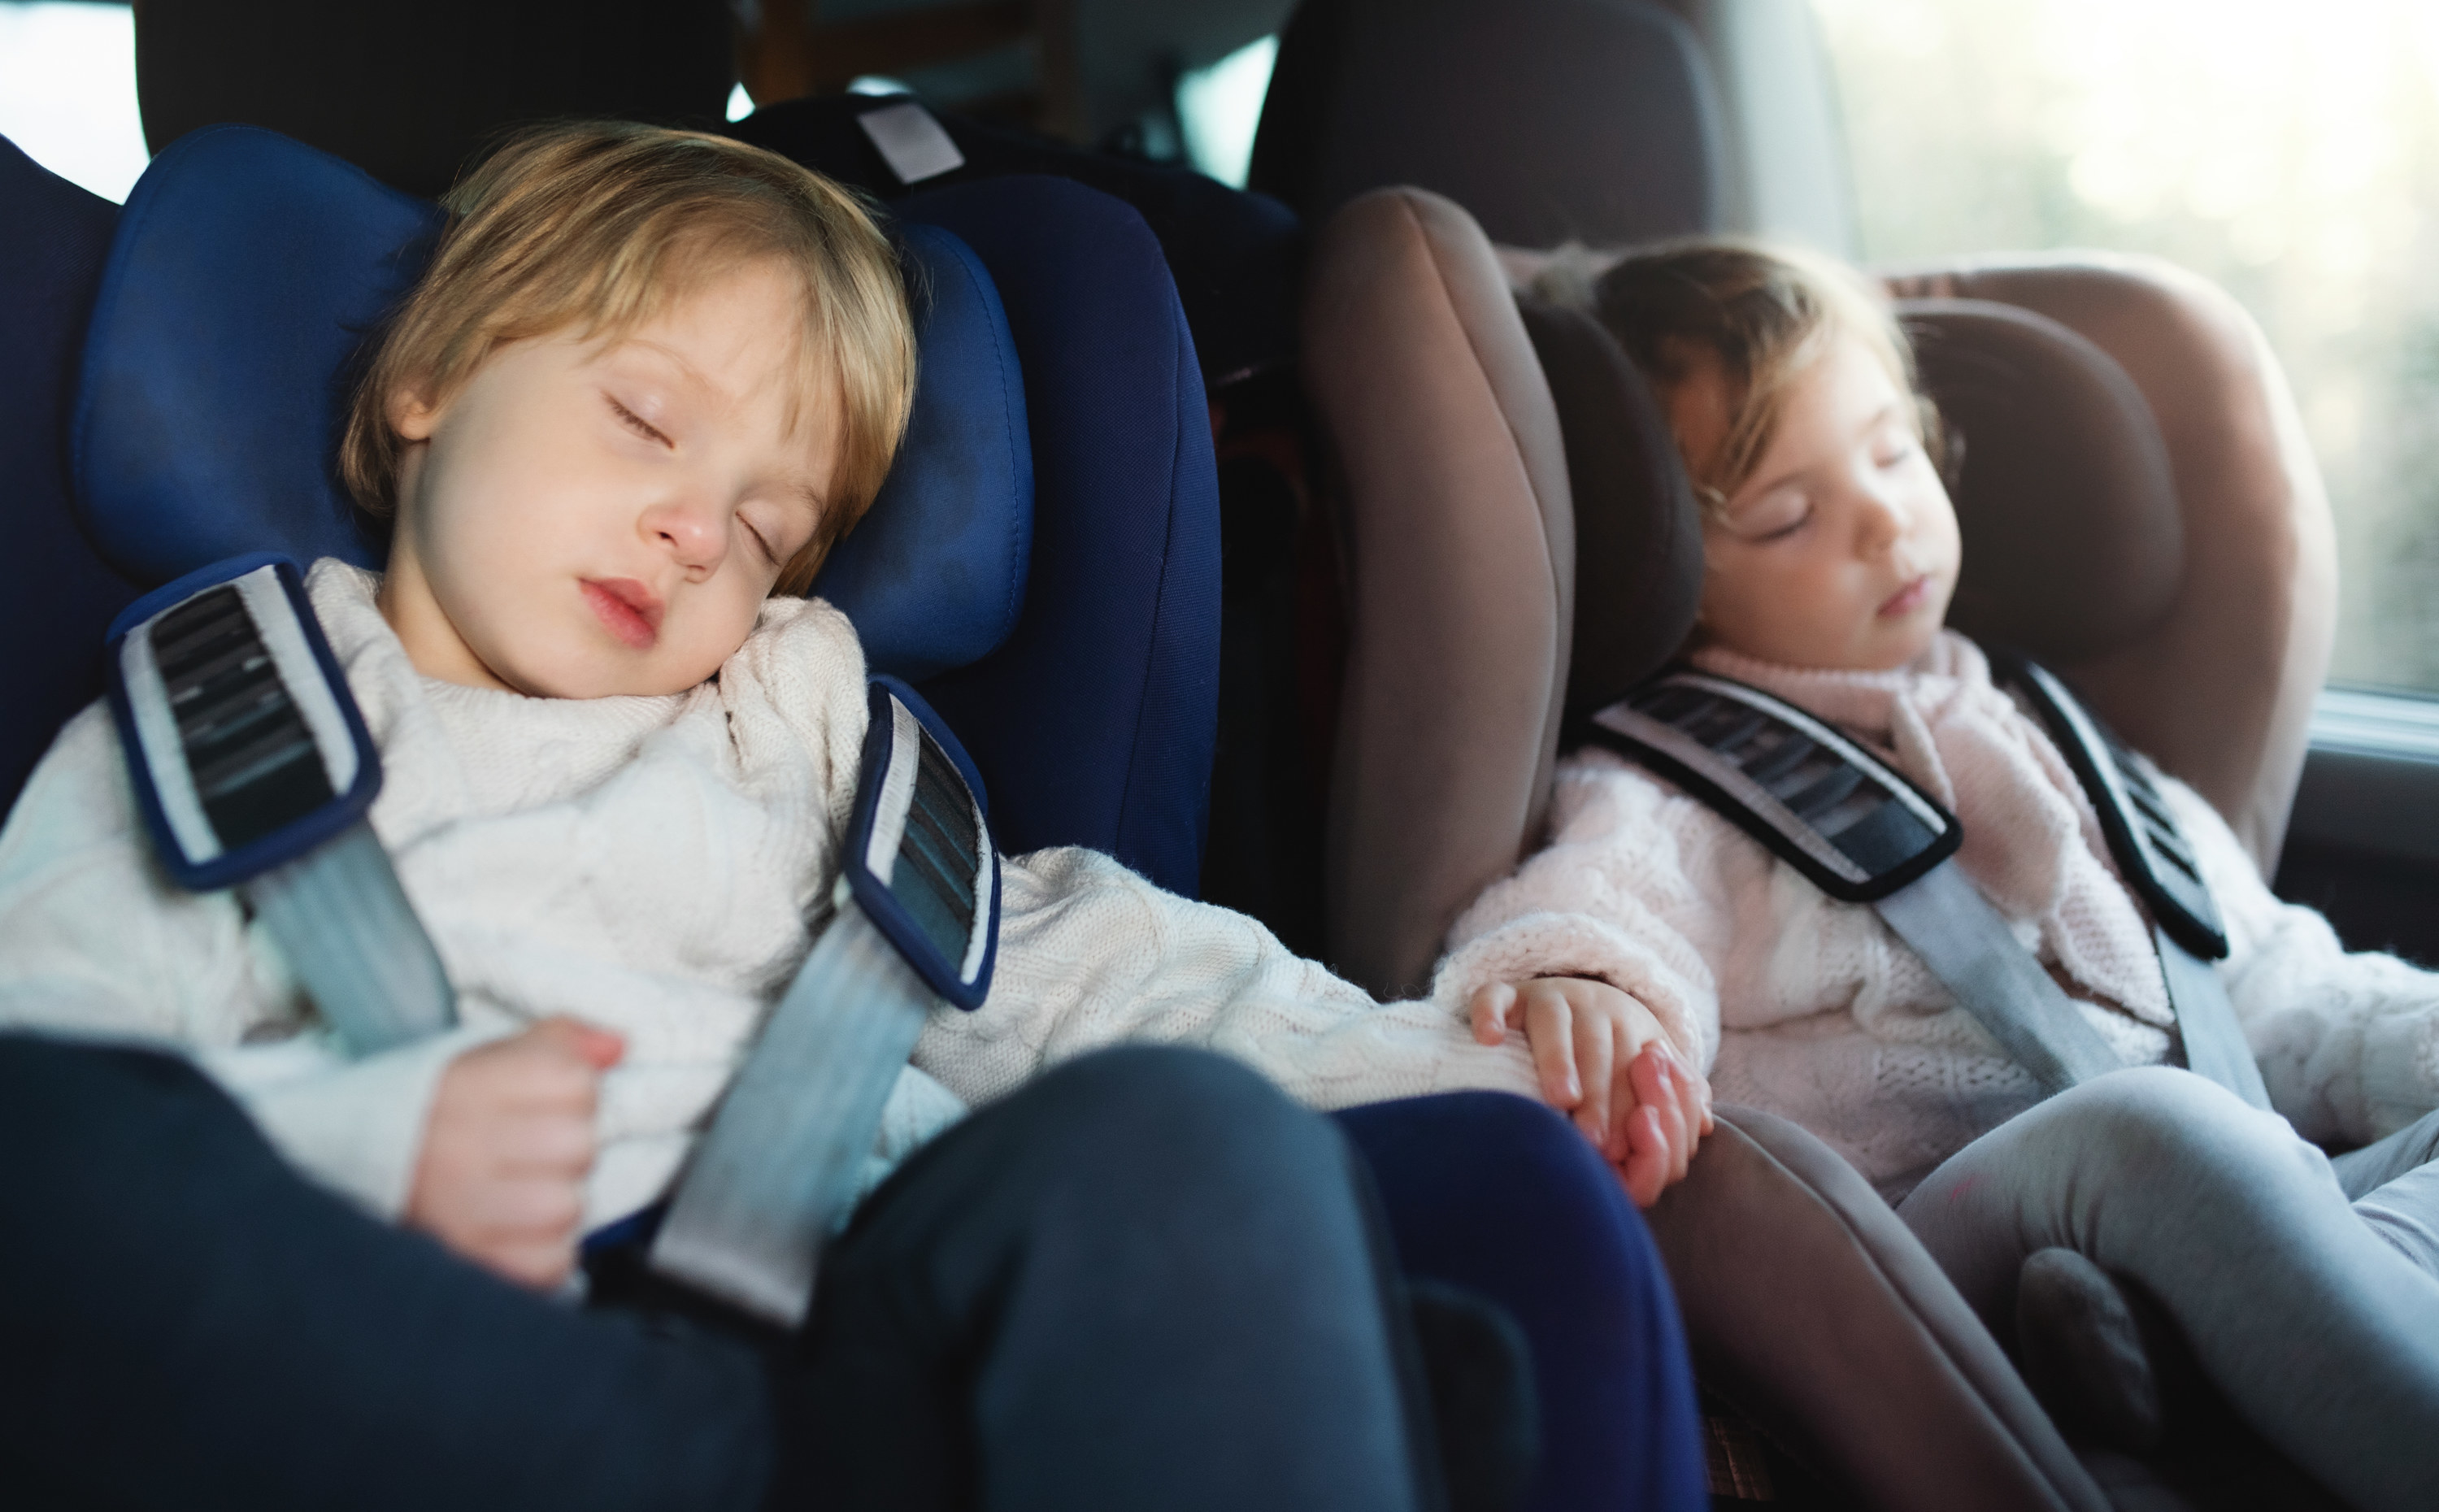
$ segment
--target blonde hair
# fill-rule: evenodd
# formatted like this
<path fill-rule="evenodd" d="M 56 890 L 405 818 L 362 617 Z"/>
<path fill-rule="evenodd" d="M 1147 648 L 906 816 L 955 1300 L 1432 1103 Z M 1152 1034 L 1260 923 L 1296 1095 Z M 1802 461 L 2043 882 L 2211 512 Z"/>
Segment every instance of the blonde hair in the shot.
<path fill-rule="evenodd" d="M 380 518 L 392 513 L 402 444 L 387 415 L 393 396 L 409 391 L 428 405 L 445 404 L 501 345 L 578 327 L 589 337 L 616 339 L 646 324 L 711 276 L 750 258 L 776 258 L 799 278 L 804 322 L 798 344 L 802 379 L 790 424 L 826 383 L 840 399 L 840 453 L 814 538 L 783 567 L 774 591 L 802 592 L 835 542 L 870 507 L 906 428 L 914 389 L 917 348 L 897 256 L 871 211 L 853 192 L 773 152 L 721 137 L 618 122 L 582 122 L 537 128 L 510 138 L 443 197 L 450 220 L 425 273 L 382 333 L 353 401 L 340 449 L 341 475 L 359 506 Z"/>
<path fill-rule="evenodd" d="M 1876 294 L 1854 269 L 1803 250 L 1737 240 L 1708 239 L 1672 242 L 1605 257 L 1577 245 L 1559 249 L 1535 279 L 1533 293 L 1545 300 L 1584 310 L 1598 320 L 1665 399 L 1706 357 L 1716 361 L 1728 385 L 1729 430 L 1715 457 L 1682 455 L 1706 514 L 1716 520 L 1768 451 L 1788 389 L 1820 356 L 1836 334 L 1855 336 L 1880 362 L 1901 392 L 1914 396 L 1914 430 L 1936 463 L 1944 461 L 1944 438 L 1935 408 L 1919 391 L 1910 343 L 1888 302 Z"/>

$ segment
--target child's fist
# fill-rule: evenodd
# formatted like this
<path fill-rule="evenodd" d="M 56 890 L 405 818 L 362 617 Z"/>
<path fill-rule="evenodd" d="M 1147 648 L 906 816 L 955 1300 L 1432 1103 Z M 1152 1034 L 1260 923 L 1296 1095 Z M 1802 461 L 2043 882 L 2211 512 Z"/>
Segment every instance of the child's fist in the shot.
<path fill-rule="evenodd" d="M 573 1272 L 584 1182 L 595 1157 L 595 1113 L 600 1075 L 623 1057 L 622 1038 L 561 1016 L 457 1057 L 442 1075 L 430 1112 L 404 1218 L 466 1256 L 512 1280 L 542 1290 L 555 1288 Z"/>

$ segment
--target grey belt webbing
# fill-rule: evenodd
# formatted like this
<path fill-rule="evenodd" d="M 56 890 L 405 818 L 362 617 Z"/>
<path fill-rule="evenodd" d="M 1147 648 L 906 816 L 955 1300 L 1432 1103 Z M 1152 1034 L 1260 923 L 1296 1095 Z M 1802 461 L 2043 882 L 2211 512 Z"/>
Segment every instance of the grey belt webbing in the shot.
<path fill-rule="evenodd" d="M 854 903 L 843 880 L 836 889 L 834 916 L 774 1009 L 694 1152 L 650 1250 L 651 1267 L 760 1318 L 791 1327 L 801 1323 L 813 1290 L 819 1252 L 873 1149 L 885 1104 L 938 997 Z"/>
<path fill-rule="evenodd" d="M 2069 1090 L 2081 1081 L 2121 1067 L 2124 1063 L 1952 859 L 1873 904 L 1878 913 L 2017 1063 L 2032 1074 L 2046 1096 Z"/>
<path fill-rule="evenodd" d="M 1669 776 L 1837 898 L 1871 905 L 1993 1039 L 2051 1095 L 2123 1064 L 2096 1028 L 1951 859 L 1962 838 L 1956 820 L 1869 751 L 1807 713 L 1754 687 L 1700 672 L 1667 673 L 1592 718 L 1586 736 Z M 2166 928 L 2155 923 L 2164 986 L 2175 1007 L 2188 1067 L 2266 1108 L 2267 1095 L 2216 975 Z M 2171 863 L 2190 856 L 2134 756 L 2112 745 L 2106 749 L 2130 769 L 2145 829 Z M 2034 701 L 2063 744 L 2102 738 L 2064 689 L 2049 679 Z M 2128 804 L 2123 776 L 2115 790 L 2086 776 L 2096 808 Z M 2073 707 L 2082 727 L 2063 727 L 2043 702 Z M 2195 934 L 2189 896 L 2178 925 Z M 2145 889 L 2156 919 L 2167 910 Z"/>

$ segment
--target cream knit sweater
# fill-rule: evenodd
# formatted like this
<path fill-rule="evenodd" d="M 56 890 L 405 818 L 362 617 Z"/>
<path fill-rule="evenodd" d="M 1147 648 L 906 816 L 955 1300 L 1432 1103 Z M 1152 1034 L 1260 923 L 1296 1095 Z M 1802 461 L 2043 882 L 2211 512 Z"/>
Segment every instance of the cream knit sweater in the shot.
<path fill-rule="evenodd" d="M 2036 1101 L 2036 1087 L 1868 907 L 1836 902 L 1696 799 L 1607 752 L 1590 749 L 1560 763 L 1546 848 L 1487 892 L 1454 925 L 1434 996 L 1457 1002 L 1479 984 L 1549 973 L 1604 978 L 1649 1005 L 1683 1052 L 1710 1069 L 1717 1097 L 1783 1114 L 1825 1139 L 1893 1200 L 1964 1145 Z M 2142 912 L 2110 863 L 2092 808 L 2045 732 L 1991 682 L 1985 659 L 1967 640 L 1946 633 L 1917 665 L 1891 673 L 1825 672 L 1775 667 L 1715 649 L 1696 656 L 1707 669 L 1767 688 L 1868 740 L 1962 820 L 1966 840 L 1958 860 L 2128 1064 L 2164 1060 L 2173 1023 Z M 2166 794 L 2216 897 L 2233 950 L 2218 969 L 2279 1110 L 2306 1136 L 2356 1142 L 2382 1135 L 2439 1105 L 2439 978 L 2384 954 L 2347 954 L 2319 914 L 2274 898 L 2220 816 L 2182 783 L 2167 782 Z"/>
<path fill-rule="evenodd" d="M 163 878 L 136 817 L 108 710 L 93 706 L 66 725 L 0 831 L 0 1024 L 184 1046 L 233 1091 L 294 1163 L 385 1217 L 403 1207 L 433 1089 L 453 1055 L 552 1013 L 568 1013 L 624 1034 L 628 1054 L 603 1083 L 587 1225 L 616 1219 L 662 1195 L 770 1005 L 810 947 L 807 909 L 829 894 L 865 725 L 864 666 L 851 626 L 825 602 L 776 598 L 717 680 L 678 696 L 560 702 L 422 679 L 374 606 L 375 577 L 327 560 L 309 574 L 312 599 L 383 756 L 385 782 L 371 817 L 459 991 L 462 1027 L 436 1041 L 351 1063 L 337 1057 L 274 947 L 228 894 L 185 895 Z M 976 1013 L 937 1012 L 892 1099 L 867 1183 L 966 1110 L 1015 1089 L 1052 1062 L 1130 1038 L 1199 1044 L 1240 1058 L 1309 1105 L 1328 1108 L 1464 1086 L 1534 1093 L 1530 1062 L 1519 1046 L 1476 1046 L 1453 1009 L 1423 1002 L 1382 1008 L 1239 916 L 1167 895 L 1099 853 L 1059 848 L 1005 862 L 1002 938 L 991 996 Z"/>

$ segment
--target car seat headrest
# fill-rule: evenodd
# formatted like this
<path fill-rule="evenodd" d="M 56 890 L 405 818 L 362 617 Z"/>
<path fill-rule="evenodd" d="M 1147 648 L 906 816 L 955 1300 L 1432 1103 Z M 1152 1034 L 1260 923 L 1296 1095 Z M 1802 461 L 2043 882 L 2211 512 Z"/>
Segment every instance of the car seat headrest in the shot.
<path fill-rule="evenodd" d="M 1575 515 L 1576 569 L 1572 661 L 1565 705 L 1569 720 L 1584 717 L 1616 701 L 1664 665 L 1690 631 L 1700 601 L 1702 537 L 1695 500 L 1657 399 L 1621 348 L 1593 316 L 1579 311 L 1522 296 L 1518 308 L 1549 383 L 1563 436 Z"/>
<path fill-rule="evenodd" d="M 2093 343 L 2057 321 L 2012 305 L 1967 299 L 1901 301 L 1898 313 L 1914 336 L 1921 380 L 1962 454 L 1951 478 L 1964 542 L 1964 566 L 1949 615 L 1950 625 L 1985 642 L 2013 647 L 2045 661 L 2070 665 L 2127 643 L 2159 624 L 2168 614 L 2185 573 L 2182 526 L 2166 445 L 2149 405 L 2123 368 Z"/>
<path fill-rule="evenodd" d="M 1495 242 L 1547 247 L 1572 239 L 1608 245 L 1720 229 L 1725 174 L 1722 124 L 1708 62 L 1695 31 L 1665 6 L 1636 0 L 1303 0 L 1283 32 L 1251 163 L 1249 187 L 1282 199 L 1315 225 L 1357 193 L 1404 184 L 1437 191 L 1467 208 Z"/>
<path fill-rule="evenodd" d="M 241 552 L 275 549 L 306 560 L 329 555 L 376 568 L 386 555 L 385 535 L 350 505 L 334 472 L 337 438 L 365 341 L 418 275 L 443 222 L 438 207 L 384 187 L 351 166 L 267 130 L 229 125 L 190 133 L 155 158 L 122 209 L 87 331 L 70 442 L 80 522 L 103 557 L 138 582 L 153 585 Z M 916 679 L 979 659 L 1006 639 L 1020 611 L 1030 553 L 1033 487 L 1022 378 L 998 296 L 981 264 L 957 238 L 932 226 L 903 228 L 921 349 L 917 394 L 905 445 L 870 513 L 840 546 L 812 587 L 854 619 L 874 668 Z"/>
<path fill-rule="evenodd" d="M 1914 335 L 1922 382 L 1962 458 L 1950 471 L 1965 561 L 1949 623 L 1972 637 L 2070 665 L 2128 642 L 2160 623 L 2171 608 L 2183 574 L 2182 530 L 2165 445 L 2151 411 L 2123 368 L 2090 341 L 2052 319 L 1993 301 L 1944 299 L 1901 302 L 1898 312 Z M 1656 398 L 1611 335 L 1589 314 L 1523 297 L 1519 302 L 1558 409 L 1576 508 L 1577 550 L 1575 646 L 1566 703 L 1571 720 L 1597 710 L 1652 673 L 1684 643 L 1698 605 L 1701 573 L 1700 511 Z"/>

